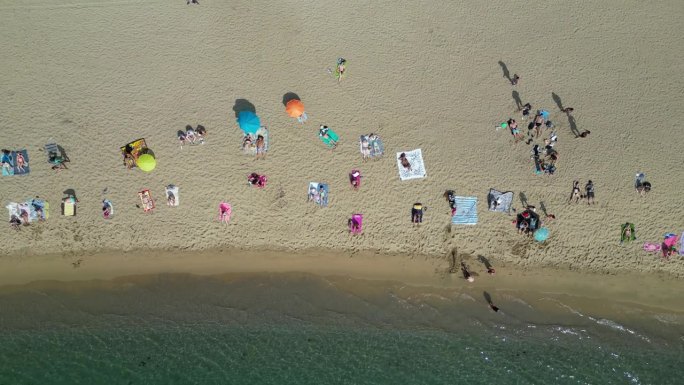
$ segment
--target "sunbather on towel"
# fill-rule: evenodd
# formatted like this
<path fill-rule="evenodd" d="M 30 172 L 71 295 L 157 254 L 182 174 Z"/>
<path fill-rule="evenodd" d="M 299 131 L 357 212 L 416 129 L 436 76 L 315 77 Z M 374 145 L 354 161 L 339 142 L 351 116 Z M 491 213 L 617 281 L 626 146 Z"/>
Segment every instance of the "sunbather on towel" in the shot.
<path fill-rule="evenodd" d="M 369 141 L 368 139 L 364 137 L 361 142 L 361 150 L 364 163 L 366 161 L 370 158 L 370 146 Z"/>
<path fill-rule="evenodd" d="M 24 172 L 25 170 L 25 168 L 24 168 L 27 164 L 24 157 L 22 153 L 18 152 L 17 151 L 16 160 L 16 166 L 18 171 L 20 172 Z"/>
<path fill-rule="evenodd" d="M 200 144 L 204 144 L 204 140 L 206 136 L 206 130 L 204 126 L 198 124 L 196 132 Z"/>
<path fill-rule="evenodd" d="M 265 159 L 265 140 L 263 136 L 262 135 L 258 135 L 256 142 L 256 159 Z"/>
<path fill-rule="evenodd" d="M 102 208 L 103 212 L 103 216 L 105 219 L 109 219 L 111 215 L 111 205 L 106 201 L 108 200 L 103 200 L 103 206 Z"/>
<path fill-rule="evenodd" d="M 309 192 L 307 201 L 313 201 L 317 203 L 318 203 L 319 199 L 318 191 L 315 186 L 311 186 Z"/>
<path fill-rule="evenodd" d="M 352 233 L 355 233 L 360 231 L 360 224 L 356 219 L 352 218 L 351 217 L 348 221 L 348 225 Z"/>
<path fill-rule="evenodd" d="M 185 134 L 186 138 L 190 144 L 195 144 L 196 138 L 197 140 L 194 129 L 190 125 L 186 125 L 186 132 Z"/>
<path fill-rule="evenodd" d="M 30 214 L 30 210 L 27 204 L 23 203 L 19 205 L 20 218 L 25 226 L 29 225 Z"/>
<path fill-rule="evenodd" d="M 405 153 L 402 152 L 399 157 L 401 164 L 406 170 L 410 171 L 412 170 L 411 165 L 407 158 Z"/>
<path fill-rule="evenodd" d="M 176 198 L 173 192 L 171 191 L 167 191 L 167 205 L 170 206 L 175 206 Z"/>
<path fill-rule="evenodd" d="M 328 133 L 329 131 L 329 127 L 324 125 L 321 125 L 319 131 L 319 135 L 324 138 L 328 140 L 332 146 L 333 149 L 337 146 L 337 142 L 330 137 Z"/>

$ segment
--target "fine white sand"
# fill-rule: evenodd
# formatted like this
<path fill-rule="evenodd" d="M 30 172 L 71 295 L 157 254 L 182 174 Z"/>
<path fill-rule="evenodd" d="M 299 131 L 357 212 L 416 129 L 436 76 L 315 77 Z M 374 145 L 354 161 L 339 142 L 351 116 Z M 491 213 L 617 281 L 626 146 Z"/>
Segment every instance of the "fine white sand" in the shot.
<path fill-rule="evenodd" d="M 684 112 L 684 54 L 679 22 L 684 13 L 681 2 L 604 1 L 578 4 L 536 1 L 476 2 L 422 1 L 398 4 L 392 1 L 203 1 L 197 7 L 182 1 L 0 1 L 2 56 L 0 78 L 0 148 L 30 150 L 31 175 L 0 178 L 2 205 L 38 195 L 52 203 L 49 221 L 0 233 L 1 255 L 35 259 L 37 254 L 85 255 L 100 250 L 249 248 L 286 250 L 333 249 L 353 254 L 360 251 L 429 255 L 444 266 L 452 249 L 468 261 L 482 255 L 497 263 L 604 271 L 658 272 L 684 276 L 681 257 L 666 261 L 640 250 L 644 241 L 661 242 L 664 233 L 684 231 L 684 210 L 680 200 L 682 183 L 681 128 L 676 124 Z M 493 127 L 510 117 L 520 118 L 511 92 L 517 91 L 523 103 L 549 110 L 559 136 L 557 172 L 555 176 L 534 176 L 529 145 L 512 143 L 510 134 Z M 555 215 L 549 240 L 542 245 L 517 234 L 508 215 L 486 212 L 486 195 L 489 187 L 516 192 L 515 207 L 521 208 L 520 196 Z M 270 131 L 270 151 L 264 161 L 242 155 L 234 108 L 238 98 L 249 101 Z M 441 194 L 447 189 L 480 199 L 478 226 L 450 227 L 448 206 Z M 157 157 L 158 167 L 150 174 L 124 168 L 118 147 L 143 136 Z M 428 177 L 404 182 L 399 179 L 394 153 L 421 147 Z M 362 163 L 357 137 L 374 131 L 383 137 L 387 156 L 379 161 Z M 52 138 L 65 148 L 71 160 L 68 170 L 53 172 L 40 148 Z M 175 135 L 188 124 L 207 127 L 207 144 L 180 149 Z M 596 186 L 596 205 L 566 203 L 575 178 L 583 185 L 591 178 Z M 288 91 L 300 95 L 310 119 L 303 126 L 285 114 L 282 98 Z M 305 201 L 310 180 L 330 184 L 330 206 L 322 209 Z M 77 218 L 59 216 L 59 202 L 65 189 L 74 189 L 80 201 Z M 551 93 L 573 108 L 577 130 L 592 130 L 589 138 L 575 139 L 566 116 L 560 112 Z M 338 148 L 331 152 L 317 139 L 317 127 L 326 123 L 342 137 Z M 149 188 L 158 202 L 153 214 L 136 207 L 138 190 Z M 638 170 L 655 186 L 649 197 L 637 197 L 632 182 Z M 345 223 L 354 212 L 364 213 L 364 235 L 350 237 Z M 635 222 L 638 240 L 630 245 L 619 245 L 620 223 Z M 327 71 L 341 55 L 348 60 L 348 74 L 339 84 Z M 163 187 L 178 184 L 182 198 L 179 207 L 166 207 Z M 410 226 L 410 207 L 420 201 L 429 208 L 420 227 Z M 268 175 L 268 186 L 261 191 L 247 186 L 246 175 L 253 171 Z M 226 226 L 216 220 L 219 201 L 233 203 L 233 220 Z M 360 192 L 350 189 L 347 174 L 358 167 L 365 175 Z M 104 197 L 114 202 L 115 216 L 106 222 L 100 212 Z M 515 88 L 504 78 L 499 61 L 522 78 Z"/>

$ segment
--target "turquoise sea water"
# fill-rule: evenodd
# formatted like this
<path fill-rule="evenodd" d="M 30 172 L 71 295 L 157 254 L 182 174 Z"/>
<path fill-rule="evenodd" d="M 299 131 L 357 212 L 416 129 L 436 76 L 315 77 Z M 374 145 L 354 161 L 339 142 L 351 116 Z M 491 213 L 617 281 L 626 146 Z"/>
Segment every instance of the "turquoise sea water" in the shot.
<path fill-rule="evenodd" d="M 84 285 L 52 283 L 6 291 L 0 294 L 0 384 L 458 384 L 682 384 L 684 347 L 677 314 L 639 315 L 646 318 L 642 328 L 579 312 L 550 297 L 536 304 L 505 293 L 490 293 L 501 310 L 493 313 L 479 296 L 465 290 L 408 287 L 404 285 L 296 274 L 202 277 L 167 275 Z"/>

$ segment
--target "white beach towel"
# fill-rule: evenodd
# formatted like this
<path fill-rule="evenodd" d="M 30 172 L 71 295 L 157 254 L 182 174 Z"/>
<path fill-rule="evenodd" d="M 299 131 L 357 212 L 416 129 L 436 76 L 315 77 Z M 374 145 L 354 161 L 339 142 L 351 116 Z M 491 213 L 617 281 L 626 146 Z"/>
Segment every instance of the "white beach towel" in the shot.
<path fill-rule="evenodd" d="M 169 195 L 170 193 L 174 195 L 175 199 L 175 202 L 173 206 L 179 206 L 179 190 L 178 186 L 174 185 L 170 185 L 166 186 L 166 197 L 168 202 Z"/>
<path fill-rule="evenodd" d="M 404 152 L 411 166 L 411 171 L 403 167 L 399 159 L 401 152 L 397 152 L 397 163 L 401 180 L 407 180 L 420 178 L 424 178 L 427 176 L 422 155 L 421 149 L 415 149 L 417 150 L 408 151 Z"/>

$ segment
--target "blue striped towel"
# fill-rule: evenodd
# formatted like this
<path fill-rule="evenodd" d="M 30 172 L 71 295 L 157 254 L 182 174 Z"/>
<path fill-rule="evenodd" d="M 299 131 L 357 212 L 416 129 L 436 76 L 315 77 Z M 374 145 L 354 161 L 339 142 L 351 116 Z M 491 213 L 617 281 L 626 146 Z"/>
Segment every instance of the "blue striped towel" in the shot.
<path fill-rule="evenodd" d="M 473 225 L 477 224 L 478 220 L 477 209 L 477 197 L 455 197 L 456 208 L 456 212 L 452 217 L 452 224 Z"/>

